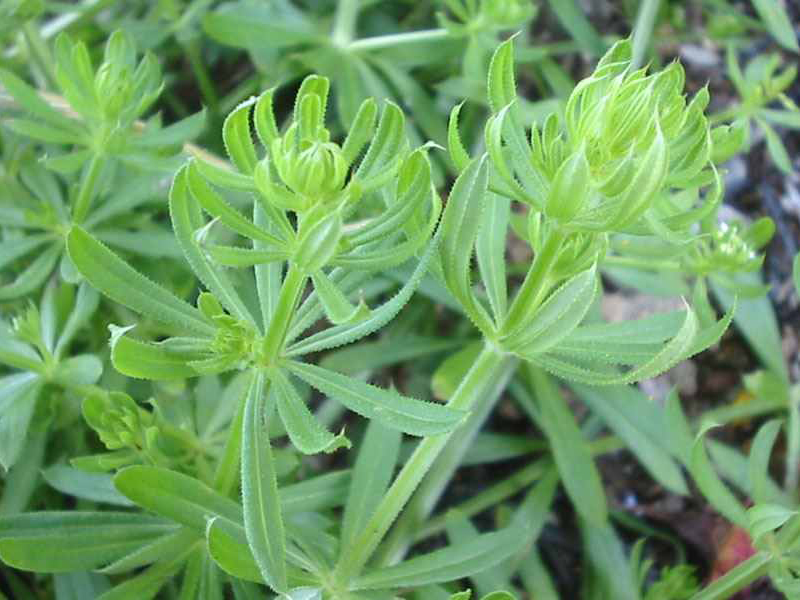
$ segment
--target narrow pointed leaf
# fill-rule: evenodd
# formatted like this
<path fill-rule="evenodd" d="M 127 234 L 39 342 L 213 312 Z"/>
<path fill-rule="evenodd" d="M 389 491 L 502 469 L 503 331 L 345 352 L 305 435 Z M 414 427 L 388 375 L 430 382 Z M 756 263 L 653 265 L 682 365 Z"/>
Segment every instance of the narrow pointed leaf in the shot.
<path fill-rule="evenodd" d="M 390 483 L 400 450 L 401 434 L 398 430 L 386 427 L 376 420 L 372 420 L 368 425 L 364 436 L 359 446 L 342 522 L 341 547 L 348 548 L 371 516 Z"/>
<path fill-rule="evenodd" d="M 410 587 L 457 580 L 493 567 L 517 552 L 520 546 L 520 539 L 524 539 L 518 528 L 508 528 L 499 531 L 480 535 L 467 542 L 413 558 L 393 566 L 374 569 L 369 573 L 355 579 L 351 585 L 353 590 Z"/>
<path fill-rule="evenodd" d="M 219 494 L 198 480 L 182 473 L 159 467 L 141 466 L 131 466 L 120 471 L 114 478 L 114 487 L 122 494 L 137 505 L 172 521 L 191 528 L 202 534 L 205 530 L 207 521 L 214 516 L 222 516 L 234 521 L 242 522 L 241 508 L 236 502 Z"/>
<path fill-rule="evenodd" d="M 495 318 L 495 322 L 499 324 L 505 316 L 507 308 L 506 262 L 505 256 L 507 233 L 510 215 L 510 199 L 488 192 L 486 200 L 488 206 L 476 240 L 476 255 L 482 281 L 487 293 Z"/>
<path fill-rule="evenodd" d="M 412 435 L 423 436 L 446 432 L 452 430 L 463 419 L 464 413 L 442 405 L 403 396 L 393 390 L 389 391 L 377 387 L 313 365 L 291 361 L 286 361 L 286 367 L 307 383 L 321 392 L 336 399 L 349 408 L 367 418 L 376 418 L 386 425 Z"/>
<path fill-rule="evenodd" d="M 325 429 L 308 409 L 304 401 L 300 396 L 287 376 L 279 369 L 273 369 L 270 373 L 270 383 L 275 386 L 275 395 L 278 412 L 293 445 L 304 454 L 316 454 L 322 452 L 332 452 L 342 447 L 350 448 L 350 442 L 343 434 L 335 435 Z"/>
<path fill-rule="evenodd" d="M 238 578 L 262 584 L 264 580 L 247 544 L 244 529 L 240 526 L 222 517 L 215 517 L 208 522 L 206 530 L 206 536 L 209 553 L 216 563 L 227 573 Z"/>
<path fill-rule="evenodd" d="M 256 101 L 255 96 L 238 105 L 226 118 L 223 124 L 223 140 L 226 150 L 232 161 L 241 172 L 247 174 L 252 174 L 257 161 L 257 157 L 250 130 L 250 116 L 251 108 Z"/>
<path fill-rule="evenodd" d="M 369 316 L 369 310 L 362 302 L 357 305 L 353 305 L 349 300 L 330 279 L 323 271 L 318 271 L 312 275 L 315 291 L 317 292 L 328 320 L 335 325 L 351 322 L 359 316 L 365 317 Z"/>
<path fill-rule="evenodd" d="M 294 357 L 309 353 L 341 346 L 355 341 L 373 333 L 390 322 L 407 303 L 416 289 L 426 272 L 437 246 L 439 233 L 433 237 L 413 272 L 401 289 L 389 300 L 379 307 L 372 309 L 369 317 L 355 324 L 344 324 L 333 327 L 293 344 L 287 349 L 286 356 Z"/>
<path fill-rule="evenodd" d="M 242 439 L 242 492 L 246 538 L 264 580 L 275 590 L 282 592 L 288 590 L 286 564 L 285 537 L 274 463 L 267 425 L 275 407 L 268 403 L 265 386 L 266 378 L 262 370 L 255 375 L 246 403 Z"/>
<path fill-rule="evenodd" d="M 111 352 L 111 361 L 116 370 L 129 377 L 159 381 L 179 380 L 197 376 L 197 371 L 190 366 L 189 362 L 200 358 L 190 353 L 180 353 L 172 350 L 162 345 L 137 341 L 125 335 L 112 335 Z"/>
<path fill-rule="evenodd" d="M 113 561 L 175 529 L 173 525 L 163 519 L 135 513 L 70 511 L 72 512 L 46 512 L 26 513 L 0 518 L 0 557 L 7 564 L 20 569 L 39 572 L 65 572 L 95 569 Z"/>
<path fill-rule="evenodd" d="M 199 209 L 191 200 L 187 184 L 187 170 L 184 166 L 176 175 L 169 196 L 169 210 L 174 232 L 183 253 L 195 274 L 231 314 L 242 320 L 255 324 L 255 321 L 236 291 L 227 275 L 211 264 L 195 242 L 194 233 L 206 224 Z"/>
<path fill-rule="evenodd" d="M 111 299 L 140 313 L 168 325 L 172 325 L 202 335 L 213 335 L 214 327 L 198 310 L 139 273 L 79 227 L 74 226 L 68 235 L 67 244 L 71 259 L 84 277 L 96 288 Z"/>
<path fill-rule="evenodd" d="M 536 410 L 532 404 L 535 400 L 527 395 L 519 397 L 529 415 L 534 418 L 548 438 L 561 479 L 574 505 L 583 518 L 595 524 L 606 522 L 608 510 L 603 487 L 587 442 L 566 402 L 562 392 L 558 389 L 551 377 L 539 369 L 528 367 L 528 375 L 535 399 Z"/>

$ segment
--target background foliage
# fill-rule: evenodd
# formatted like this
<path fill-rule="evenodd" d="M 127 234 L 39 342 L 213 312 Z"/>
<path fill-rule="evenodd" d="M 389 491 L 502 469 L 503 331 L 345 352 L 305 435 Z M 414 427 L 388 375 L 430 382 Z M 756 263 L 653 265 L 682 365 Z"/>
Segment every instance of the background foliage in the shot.
<path fill-rule="evenodd" d="M 800 597 L 800 397 L 797 330 L 800 287 L 798 160 L 798 7 L 778 0 L 614 1 L 509 0 L 373 1 L 0 1 L 0 599 L 257 598 L 567 598 L 648 600 Z"/>

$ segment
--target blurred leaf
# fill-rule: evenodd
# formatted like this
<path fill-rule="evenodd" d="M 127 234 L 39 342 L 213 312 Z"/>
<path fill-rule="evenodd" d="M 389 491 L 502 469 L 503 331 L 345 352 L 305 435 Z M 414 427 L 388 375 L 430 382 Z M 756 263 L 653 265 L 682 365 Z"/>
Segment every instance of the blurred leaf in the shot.
<path fill-rule="evenodd" d="M 781 0 L 753 0 L 753 5 L 768 31 L 782 46 L 791 51 L 800 52 L 796 35 L 791 21 L 785 9 L 781 4 Z"/>
<path fill-rule="evenodd" d="M 95 473 L 90 473 L 65 465 L 54 465 L 42 471 L 42 476 L 50 486 L 65 494 L 97 502 L 122 506 L 133 506 L 133 503 L 115 489 L 110 475 Z"/>
<path fill-rule="evenodd" d="M 8 564 L 20 569 L 41 572 L 64 572 L 90 570 L 103 566 L 174 530 L 175 526 L 159 518 L 133 513 L 93 512 L 71 511 L 67 512 L 37 512 L 0 518 L 0 557 Z"/>
<path fill-rule="evenodd" d="M 607 508 L 605 492 L 588 445 L 563 395 L 551 377 L 538 368 L 528 366 L 526 371 L 532 389 L 533 397 L 523 396 L 517 398 L 523 402 L 523 407 L 542 429 L 547 437 L 562 481 L 573 504 L 582 517 L 591 523 L 600 524 L 607 520 Z"/>
<path fill-rule="evenodd" d="M 791 510 L 779 505 L 771 504 L 757 504 L 747 510 L 748 524 L 748 529 L 755 545 L 764 535 L 779 528 L 791 518 L 797 514 L 797 511 Z"/>
<path fill-rule="evenodd" d="M 600 56 L 606 51 L 606 45 L 591 24 L 584 13 L 579 0 L 547 0 L 550 8 L 564 27 L 583 51 L 595 56 Z"/>

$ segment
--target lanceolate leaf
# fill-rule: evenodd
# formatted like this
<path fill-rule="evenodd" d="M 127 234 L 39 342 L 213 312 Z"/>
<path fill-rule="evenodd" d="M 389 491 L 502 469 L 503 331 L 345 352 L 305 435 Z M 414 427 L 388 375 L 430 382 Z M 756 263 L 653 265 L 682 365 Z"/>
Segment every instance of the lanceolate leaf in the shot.
<path fill-rule="evenodd" d="M 61 253 L 62 249 L 60 245 L 51 245 L 35 259 L 21 272 L 16 277 L 11 283 L 0 286 L 0 300 L 7 300 L 17 298 L 28 294 L 39 287 L 51 273 Z"/>
<path fill-rule="evenodd" d="M 518 551 L 521 541 L 525 540 L 524 533 L 514 526 L 500 531 L 480 535 L 467 542 L 416 557 L 396 565 L 377 569 L 356 579 L 352 584 L 352 589 L 382 589 L 404 587 L 414 587 L 429 584 L 456 580 L 493 567 Z"/>
<path fill-rule="evenodd" d="M 0 378 L 0 385 L 5 384 L 5 388 L 0 392 L 0 464 L 7 470 L 21 458 L 27 440 L 29 427 L 36 407 L 36 402 L 44 382 L 32 373 L 19 373 Z"/>
<path fill-rule="evenodd" d="M 461 138 L 458 127 L 458 123 L 460 111 L 464 103 L 455 106 L 451 111 L 448 126 L 448 149 L 452 162 L 459 171 L 463 170 L 469 164 L 470 158 L 468 153 L 464 147 Z"/>
<path fill-rule="evenodd" d="M 508 340 L 509 347 L 516 349 L 523 358 L 531 358 L 552 348 L 571 333 L 581 322 L 594 302 L 599 286 L 595 265 L 567 281 L 547 299 L 532 317 L 532 321 L 526 323 L 523 330 Z"/>
<path fill-rule="evenodd" d="M 495 319 L 495 323 L 499 326 L 505 316 L 507 304 L 506 263 L 505 259 L 506 239 L 510 214 L 510 199 L 491 193 L 487 193 L 486 201 L 488 205 L 478 235 L 476 243 L 476 254 L 482 280 L 490 302 Z"/>
<path fill-rule="evenodd" d="M 770 33 L 780 44 L 789 50 L 800 53 L 800 48 L 794 28 L 785 8 L 781 4 L 778 0 L 753 0 L 753 5 Z"/>
<path fill-rule="evenodd" d="M 111 358 L 114 368 L 121 373 L 130 377 L 160 381 L 178 380 L 196 376 L 198 372 L 188 364 L 199 357 L 190 353 L 182 353 L 171 350 L 163 345 L 138 341 L 133 339 L 122 333 L 118 335 L 112 332 L 111 345 Z"/>
<path fill-rule="evenodd" d="M 278 248 L 283 248 L 283 242 L 278 238 L 254 224 L 237 210 L 231 206 L 215 191 L 204 181 L 197 167 L 197 162 L 192 162 L 185 169 L 186 183 L 191 194 L 209 214 L 234 231 L 248 238 L 273 244 Z"/>
<path fill-rule="evenodd" d="M 403 396 L 395 391 L 388 391 L 377 387 L 313 365 L 286 360 L 285 366 L 296 375 L 318 390 L 338 400 L 350 409 L 368 418 L 378 419 L 387 426 L 412 435 L 423 436 L 446 432 L 452 430 L 464 416 L 462 412 L 437 404 Z"/>
<path fill-rule="evenodd" d="M 209 554 L 224 571 L 235 577 L 262 584 L 264 580 L 247 544 L 244 529 L 240 526 L 222 517 L 215 517 L 207 522 L 206 535 Z"/>
<path fill-rule="evenodd" d="M 113 478 L 116 489 L 135 504 L 178 523 L 192 528 L 200 533 L 204 532 L 208 519 L 218 515 L 238 522 L 242 520 L 241 507 L 235 502 L 219 494 L 196 479 L 178 472 L 158 467 L 140 466 L 133 466 L 122 470 Z"/>
<path fill-rule="evenodd" d="M 748 462 L 748 476 L 751 488 L 752 497 L 755 503 L 768 503 L 775 500 L 770 493 L 769 480 L 769 461 L 774 443 L 782 423 L 776 419 L 768 422 L 761 427 L 753 441 Z"/>
<path fill-rule="evenodd" d="M 429 243 L 412 274 L 395 296 L 379 307 L 372 310 L 369 317 L 353 325 L 347 324 L 336 326 L 302 340 L 289 346 L 285 354 L 292 357 L 337 347 L 360 339 L 376 331 L 390 322 L 410 299 L 426 272 L 437 246 L 439 231 Z"/>
<path fill-rule="evenodd" d="M 531 417 L 535 417 L 537 422 L 544 431 L 550 443 L 559 474 L 574 505 L 583 518 L 595 524 L 601 524 L 606 520 L 608 511 L 603 487 L 587 442 L 582 433 L 560 390 L 549 376 L 541 370 L 533 367 L 528 367 L 527 373 L 535 400 L 536 409 L 530 404 L 535 401 L 529 396 L 522 396 L 523 406 Z"/>
<path fill-rule="evenodd" d="M 488 179 L 488 162 L 485 156 L 473 161 L 459 176 L 452 189 L 441 221 L 442 239 L 441 256 L 444 275 L 448 288 L 458 300 L 472 321 L 485 333 L 492 331 L 492 323 L 485 310 L 476 300 L 470 286 L 470 269 L 474 246 L 478 233 L 485 201 Z"/>
<path fill-rule="evenodd" d="M 64 572 L 94 569 L 109 563 L 175 529 L 174 525 L 162 519 L 133 513 L 97 512 L 42 512 L 22 514 L 0 518 L 0 557 L 8 564 L 20 569 L 41 572 Z"/>
<path fill-rule="evenodd" d="M 377 179 L 388 179 L 387 174 L 390 178 L 392 166 L 397 164 L 401 156 L 405 119 L 403 113 L 398 106 L 388 101 L 385 106 L 375 135 L 356 173 L 357 177 L 366 182 L 371 182 Z"/>
<path fill-rule="evenodd" d="M 335 435 L 326 430 L 308 409 L 304 401 L 297 392 L 290 380 L 282 370 L 277 368 L 270 371 L 269 377 L 270 382 L 275 388 L 275 395 L 278 412 L 290 438 L 294 446 L 305 454 L 316 454 L 322 452 L 332 452 L 342 447 L 350 447 L 350 442 L 343 434 Z"/>
<path fill-rule="evenodd" d="M 663 439 L 664 428 L 668 426 L 665 411 L 637 389 L 630 386 L 622 386 L 600 389 L 595 387 L 572 384 L 571 386 L 594 413 L 598 414 L 617 435 L 624 440 L 630 449 L 648 470 L 652 476 L 670 490 L 680 494 L 688 494 L 688 489 L 680 468 L 670 453 L 676 450 L 669 441 Z"/>
<path fill-rule="evenodd" d="M 67 238 L 67 246 L 72 260 L 83 276 L 96 288 L 114 301 L 165 324 L 174 326 L 201 335 L 212 336 L 215 328 L 198 310 L 140 274 L 78 226 L 73 226 Z"/>
<path fill-rule="evenodd" d="M 192 201 L 188 192 L 187 179 L 187 168 L 183 167 L 176 175 L 169 196 L 170 215 L 177 240 L 193 271 L 230 313 L 240 319 L 256 324 L 227 276 L 207 260 L 194 240 L 194 233 L 206 224 L 199 209 Z"/>
<path fill-rule="evenodd" d="M 257 98 L 250 98 L 236 107 L 226 118 L 223 125 L 223 140 L 228 154 L 233 162 L 242 173 L 252 174 L 257 160 L 256 151 L 252 140 L 250 128 L 250 110 Z"/>
<path fill-rule="evenodd" d="M 708 456 L 705 446 L 705 435 L 712 426 L 708 425 L 701 429 L 695 440 L 692 448 L 689 469 L 700 490 L 711 505 L 731 522 L 742 527 L 747 527 L 747 517 L 744 507 L 729 489 L 724 484 L 715 470 Z"/>
<path fill-rule="evenodd" d="M 613 385 L 633 382 L 648 378 L 653 377 L 667 370 L 691 354 L 692 347 L 698 327 L 697 317 L 691 309 L 687 309 L 683 323 L 677 334 L 664 345 L 662 349 L 641 365 L 624 374 L 597 364 L 588 366 L 573 363 L 569 359 L 558 357 L 552 353 L 540 355 L 534 358 L 533 362 L 554 374 L 569 380 L 596 385 Z"/>
<path fill-rule="evenodd" d="M 369 423 L 360 445 L 342 521 L 341 548 L 348 548 L 370 517 L 390 483 L 400 448 L 401 434 L 398 430 L 385 427 L 376 419 Z"/>
<path fill-rule="evenodd" d="M 246 537 L 264 580 L 276 591 L 288 590 L 285 556 L 285 537 L 273 458 L 267 426 L 274 409 L 268 402 L 265 386 L 266 378 L 264 371 L 259 371 L 254 378 L 247 398 L 243 423 L 242 446 L 242 492 Z"/>

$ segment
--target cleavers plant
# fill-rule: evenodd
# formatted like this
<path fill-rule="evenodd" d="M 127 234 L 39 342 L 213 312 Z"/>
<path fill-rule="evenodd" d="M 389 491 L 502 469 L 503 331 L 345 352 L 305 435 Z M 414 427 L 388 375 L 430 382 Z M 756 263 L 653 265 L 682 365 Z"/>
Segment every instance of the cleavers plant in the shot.
<path fill-rule="evenodd" d="M 637 394 L 626 385 L 654 377 L 717 342 L 732 321 L 736 303 L 720 318 L 706 296 L 708 282 L 740 295 L 759 295 L 764 287 L 740 283 L 736 274 L 757 269 L 774 227 L 767 219 L 748 226 L 717 223 L 724 185 L 718 167 L 745 143 L 741 126 L 710 126 L 705 87 L 688 100 L 679 62 L 653 72 L 634 66 L 631 39 L 615 43 L 557 112 L 528 128 L 516 93 L 513 38 L 499 45 L 488 66 L 488 114 L 481 142 L 468 152 L 460 134 L 462 104 L 453 109 L 446 130 L 448 147 L 409 144 L 405 114 L 397 104 L 366 99 L 338 115 L 348 126 L 341 137 L 328 125 L 329 79 L 315 74 L 303 78 L 286 122 L 278 125 L 272 89 L 237 105 L 221 126 L 227 162 L 194 147 L 190 158 L 177 167 L 176 150 L 197 133 L 203 113 L 162 129 L 158 120 L 138 121 L 162 90 L 152 56 L 137 64 L 131 40 L 115 32 L 96 74 L 84 46 L 61 36 L 56 43 L 56 80 L 70 107 L 58 111 L 12 73 L 0 71 L 0 81 L 31 117 L 11 121 L 10 129 L 27 140 L 68 150 L 12 174 L 13 192 L 48 211 L 0 211 L 2 225 L 24 231 L 0 249 L 1 264 L 14 266 L 15 282 L 0 289 L 3 301 L 45 290 L 13 323 L 0 322 L 0 362 L 13 371 L 1 378 L 0 408 L 18 423 L 18 438 L 0 434 L 0 462 L 7 468 L 23 458 L 24 443 L 41 390 L 74 410 L 79 397 L 82 417 L 107 451 L 68 457 L 43 471 L 49 485 L 82 501 L 113 505 L 116 510 L 37 511 L 0 516 L 0 559 L 15 568 L 60 574 L 87 572 L 85 583 L 101 598 L 224 598 L 228 584 L 237 599 L 263 598 L 263 585 L 282 598 L 349 600 L 398 597 L 469 599 L 453 583 L 469 577 L 484 600 L 507 600 L 514 572 L 546 594 L 549 583 L 535 547 L 561 480 L 577 514 L 587 553 L 597 562 L 622 556 L 593 456 L 601 451 L 587 442 L 562 390 L 562 383 L 605 419 L 621 403 L 596 396 L 599 385 L 628 401 Z M 796 518 L 781 493 L 759 478 L 756 505 L 747 512 L 712 473 L 701 432 L 694 441 L 674 395 L 667 405 L 672 449 L 616 425 L 622 444 L 642 443 L 650 451 L 637 456 L 667 489 L 686 494 L 683 464 L 721 513 L 751 530 L 759 552 L 744 579 L 769 571 L 785 589 L 794 589 Z M 444 404 L 369 383 L 356 368 L 345 375 L 317 358 L 369 347 L 420 291 L 441 299 L 469 323 L 452 340 L 408 357 L 455 349 L 436 371 L 433 385 Z M 547 452 L 523 473 L 485 492 L 503 499 L 525 489 L 519 505 L 498 514 L 496 530 L 481 534 L 468 518 L 493 503 L 481 497 L 445 515 L 430 517 L 505 391 L 542 432 Z M 690 281 L 683 309 L 628 321 L 605 322 L 597 309 L 603 294 L 602 271 L 651 265 Z M 519 4 L 451 1 L 435 35 L 467 36 L 476 47 L 499 26 L 531 18 Z M 351 467 L 293 480 L 314 455 L 353 450 L 349 431 L 334 432 L 341 405 L 367 420 Z M 110 307 L 108 358 L 115 372 L 102 374 L 103 352 L 84 352 L 75 338 L 98 308 L 100 291 Z M 139 256 L 182 258 L 192 282 L 168 290 L 139 268 Z M 697 584 L 685 568 L 667 569 L 642 598 L 688 597 Z M 641 589 L 649 566 L 638 545 L 625 575 L 597 585 L 610 597 L 626 598 L 626 580 Z M 516 289 L 511 288 L 506 255 L 509 239 L 523 242 L 532 256 Z M 430 155 L 441 151 L 457 174 L 445 202 L 439 195 Z M 149 195 L 176 166 L 167 197 L 172 233 L 165 231 Z M 750 458 L 754 476 L 765 469 L 778 425 L 766 425 Z M 369 48 L 351 40 L 354 20 L 339 14 L 342 52 Z M 120 164 L 141 176 L 142 185 L 113 191 Z M 444 531 L 449 543 L 432 549 L 414 545 Z M 128 575 L 113 587 L 90 570 L 112 577 Z M 310 408 L 315 393 L 327 398 L 316 413 Z M 55 285 L 52 270 L 59 259 L 62 284 Z M 50 244 L 26 267 L 25 256 Z"/>

